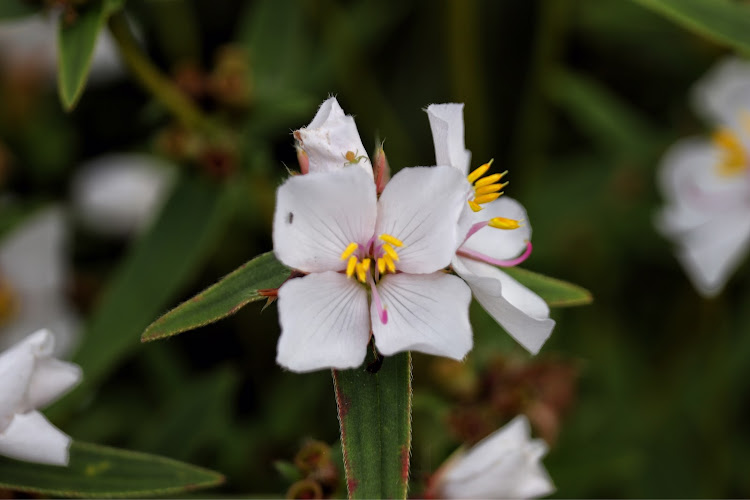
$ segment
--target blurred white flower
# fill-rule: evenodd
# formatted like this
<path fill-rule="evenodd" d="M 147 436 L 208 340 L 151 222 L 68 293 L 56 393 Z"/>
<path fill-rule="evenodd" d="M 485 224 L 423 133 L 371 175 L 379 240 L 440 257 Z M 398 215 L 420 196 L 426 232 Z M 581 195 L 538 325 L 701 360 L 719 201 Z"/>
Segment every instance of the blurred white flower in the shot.
<path fill-rule="evenodd" d="M 525 416 L 519 416 L 483 440 L 467 451 L 459 450 L 437 471 L 428 489 L 427 496 L 434 498 L 480 498 L 484 499 L 533 498 L 545 496 L 554 492 L 554 486 L 540 459 L 547 453 L 547 445 L 540 439 L 530 439 L 530 429 L 528 421 Z"/>
<path fill-rule="evenodd" d="M 63 357 L 70 355 L 77 342 L 79 333 L 79 319 L 65 297 L 66 280 L 66 221 L 62 209 L 55 207 L 33 216 L 0 242 L 0 350 L 16 343 L 31 331 L 46 327 L 54 330 L 56 338 L 56 348 L 55 355 Z"/>
<path fill-rule="evenodd" d="M 60 10 L 53 10 L 49 12 L 31 15 L 23 18 L 0 21 L 0 66 L 9 71 L 31 71 L 39 74 L 52 83 L 56 82 L 58 54 L 57 40 Z M 95 83 L 111 79 L 124 73 L 123 65 L 113 39 L 107 30 L 102 30 L 95 47 L 91 65 L 90 81 Z"/>
<path fill-rule="evenodd" d="M 463 111 L 463 104 L 431 104 L 426 110 L 430 123 L 434 142 L 437 164 L 453 166 L 464 178 L 455 188 L 463 191 L 466 200 L 460 222 L 460 232 L 468 235 L 457 251 L 451 264 L 456 273 L 464 279 L 483 308 L 515 339 L 532 354 L 536 354 L 550 335 L 556 323 L 550 317 L 549 307 L 540 297 L 497 267 L 513 267 L 524 261 L 531 252 L 531 229 L 525 209 L 520 203 L 500 194 L 506 183 L 500 182 L 505 173 L 486 175 L 492 162 L 486 163 L 469 175 L 470 152 L 465 148 Z"/>
<path fill-rule="evenodd" d="M 79 383 L 83 374 L 77 365 L 61 361 L 53 357 L 54 338 L 48 330 L 38 330 L 16 345 L 0 354 L 0 454 L 14 459 L 45 464 L 64 466 L 68 464 L 71 439 L 54 426 L 37 410 L 53 402 Z"/>
<path fill-rule="evenodd" d="M 145 154 L 125 153 L 111 154 L 95 159 L 80 167 L 72 182 L 72 198 L 76 217 L 89 229 L 105 235 L 122 237 L 127 236 L 142 230 L 148 225 L 161 207 L 173 183 L 176 173 L 172 165 Z"/>
<path fill-rule="evenodd" d="M 703 295 L 709 297 L 719 294 L 750 248 L 750 63 L 733 57 L 719 62 L 694 88 L 693 99 L 695 108 L 715 128 L 711 138 L 688 138 L 679 141 L 669 149 L 662 159 L 658 179 L 667 203 L 657 216 L 656 228 L 675 243 L 677 256 L 695 287 Z"/>

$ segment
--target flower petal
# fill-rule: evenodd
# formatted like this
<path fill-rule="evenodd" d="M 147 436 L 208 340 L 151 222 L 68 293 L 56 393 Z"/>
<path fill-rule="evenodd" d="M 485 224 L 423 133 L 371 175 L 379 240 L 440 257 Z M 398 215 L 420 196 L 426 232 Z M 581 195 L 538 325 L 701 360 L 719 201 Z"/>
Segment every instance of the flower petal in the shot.
<path fill-rule="evenodd" d="M 466 183 L 456 169 L 445 166 L 437 167 L 416 167 L 403 169 L 394 176 L 386 187 L 378 202 L 378 217 L 375 232 L 376 236 L 385 233 L 400 239 L 404 245 L 398 249 L 400 260 L 397 266 L 399 270 L 409 273 L 431 273 L 447 266 L 463 238 L 463 234 L 459 240 L 459 217 L 462 213 L 465 205 L 465 193 L 462 188 Z"/>
<path fill-rule="evenodd" d="M 743 100 L 737 100 L 737 88 L 750 85 L 750 63 L 737 57 L 726 57 L 714 65 L 708 72 L 693 88 L 692 97 L 695 109 L 714 124 L 728 124 L 737 120 L 738 111 L 750 109 L 750 102 Z"/>
<path fill-rule="evenodd" d="M 483 210 L 479 212 L 468 211 L 472 214 L 472 223 L 485 221 L 497 217 L 501 217 L 523 221 L 521 227 L 511 230 L 498 229 L 490 227 L 484 227 L 474 234 L 461 247 L 470 249 L 499 260 L 511 259 L 521 254 L 527 247 L 526 242 L 531 239 L 531 228 L 526 211 L 520 203 L 513 199 L 504 196 L 485 205 Z"/>
<path fill-rule="evenodd" d="M 352 241 L 364 246 L 372 236 L 376 217 L 376 201 L 375 186 L 371 178 L 358 169 L 344 169 L 336 172 L 291 177 L 278 189 L 273 229 L 274 251 L 278 259 L 288 266 L 308 272 L 336 271 L 345 269 L 347 263 L 341 260 L 341 254 Z"/>
<path fill-rule="evenodd" d="M 35 366 L 35 344 L 45 341 L 46 332 L 36 332 L 20 343 L 0 354 L 0 432 L 9 424 L 13 415 L 28 405 L 27 400 L 27 394 L 29 383 Z"/>
<path fill-rule="evenodd" d="M 388 321 L 384 325 L 378 318 L 374 303 L 371 307 L 373 333 L 378 350 L 385 355 L 391 355 L 398 352 L 412 350 L 461 360 L 472 347 L 472 332 L 468 314 L 468 309 L 471 298 L 470 290 L 459 278 L 440 272 L 424 275 L 397 274 L 384 276 L 377 286 L 383 303 L 388 313 Z"/>
<path fill-rule="evenodd" d="M 679 248 L 677 255 L 696 289 L 704 296 L 711 297 L 720 293 L 729 278 L 739 265 L 750 248 L 750 219 L 745 212 L 738 212 L 729 216 L 706 223 L 676 238 Z"/>
<path fill-rule="evenodd" d="M 325 272 L 291 280 L 284 284 L 279 290 L 278 304 L 281 333 L 278 344 L 277 362 L 283 367 L 296 372 L 305 372 L 327 368 L 345 369 L 359 367 L 364 359 L 370 334 L 370 318 L 366 288 L 355 281 L 335 272 Z"/>
<path fill-rule="evenodd" d="M 28 397 L 29 409 L 40 409 L 55 401 L 78 384 L 82 378 L 82 370 L 78 365 L 58 360 L 47 356 L 37 361 L 28 386 Z"/>
<path fill-rule="evenodd" d="M 458 169 L 463 176 L 468 175 L 471 153 L 465 147 L 463 109 L 464 103 L 451 103 L 447 104 L 431 104 L 426 109 L 431 127 L 435 151 L 437 165 L 447 165 Z"/>
<path fill-rule="evenodd" d="M 302 148 L 307 154 L 309 158 L 309 172 L 314 173 L 334 171 L 349 165 L 356 165 L 373 176 L 371 164 L 361 140 L 353 117 L 345 114 L 334 96 L 322 103 L 315 117 L 307 127 L 300 129 L 294 133 Z M 350 161 L 346 156 L 350 151 L 354 156 L 354 161 Z"/>
<path fill-rule="evenodd" d="M 24 461 L 52 465 L 67 466 L 69 459 L 69 448 L 72 440 L 49 422 L 42 414 L 36 411 L 26 413 L 16 414 L 8 426 L 0 434 L 0 455 Z"/>
<path fill-rule="evenodd" d="M 517 341 L 532 354 L 537 354 L 553 330 L 556 321 L 549 318 L 549 307 L 540 297 L 497 268 L 488 264 L 457 256 L 452 263 L 454 269 L 469 285 L 476 299 L 489 314 Z"/>

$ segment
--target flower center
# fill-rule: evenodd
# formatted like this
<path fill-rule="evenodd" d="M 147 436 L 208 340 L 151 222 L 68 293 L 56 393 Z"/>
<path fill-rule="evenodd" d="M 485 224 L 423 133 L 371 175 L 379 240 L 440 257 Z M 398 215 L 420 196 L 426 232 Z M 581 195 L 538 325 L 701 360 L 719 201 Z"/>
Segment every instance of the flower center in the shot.
<path fill-rule="evenodd" d="M 507 171 L 483 177 L 487 172 L 494 161 L 493 159 L 477 168 L 467 176 L 468 182 L 473 185 L 474 194 L 474 198 L 468 201 L 469 205 L 474 212 L 478 212 L 483 209 L 482 205 L 495 200 L 503 194 L 502 190 L 509 182 L 502 183 L 498 182 L 507 174 Z"/>
<path fill-rule="evenodd" d="M 11 322 L 16 316 L 18 312 L 19 306 L 17 295 L 11 287 L 9 283 L 0 276 L 0 328 Z"/>
<path fill-rule="evenodd" d="M 738 135 L 734 132 L 728 129 L 720 129 L 712 135 L 712 139 L 714 143 L 721 151 L 721 158 L 717 166 L 719 174 L 726 177 L 738 175 L 748 168 L 748 155 L 742 142 Z"/>

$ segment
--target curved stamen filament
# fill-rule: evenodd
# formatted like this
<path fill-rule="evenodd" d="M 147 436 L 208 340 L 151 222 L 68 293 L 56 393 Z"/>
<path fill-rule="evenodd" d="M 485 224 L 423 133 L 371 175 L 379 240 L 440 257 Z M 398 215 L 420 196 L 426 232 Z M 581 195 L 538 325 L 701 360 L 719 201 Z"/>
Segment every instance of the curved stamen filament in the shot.
<path fill-rule="evenodd" d="M 513 267 L 523 262 L 531 255 L 533 247 L 530 241 L 526 242 L 527 247 L 524 253 L 514 259 L 504 260 L 495 259 L 479 252 L 473 250 L 461 248 L 457 251 L 457 254 L 466 257 L 501 267 Z"/>
<path fill-rule="evenodd" d="M 493 228 L 506 230 L 519 229 L 521 221 L 500 217 L 496 217 L 486 221 L 482 221 L 471 226 L 462 243 L 464 243 L 472 236 L 481 229 L 488 226 Z"/>
<path fill-rule="evenodd" d="M 372 299 L 374 304 L 380 320 L 383 325 L 387 324 L 388 320 L 388 314 L 386 309 L 383 305 L 378 291 L 373 279 L 369 275 L 368 280 L 372 293 Z"/>
<path fill-rule="evenodd" d="M 470 184 L 473 184 L 474 194 L 474 199 L 467 201 L 470 207 L 475 213 L 483 209 L 482 205 L 494 201 L 503 194 L 502 190 L 509 182 L 502 183 L 498 182 L 507 174 L 507 171 L 491 175 L 481 178 L 488 171 L 494 160 L 490 160 L 490 162 L 483 164 L 468 175 L 467 179 Z"/>

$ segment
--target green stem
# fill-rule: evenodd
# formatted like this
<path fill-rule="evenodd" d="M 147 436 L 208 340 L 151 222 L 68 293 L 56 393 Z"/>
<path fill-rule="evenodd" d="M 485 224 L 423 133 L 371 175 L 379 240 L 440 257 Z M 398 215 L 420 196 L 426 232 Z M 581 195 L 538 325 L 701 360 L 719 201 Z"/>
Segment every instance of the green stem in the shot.
<path fill-rule="evenodd" d="M 140 47 L 131 31 L 126 18 L 122 11 L 112 15 L 109 21 L 109 28 L 118 46 L 123 59 L 139 83 L 156 98 L 184 125 L 191 128 L 210 128 L 210 121 L 193 102 L 178 89 L 170 79 L 163 75 L 157 67 L 153 64 Z"/>

